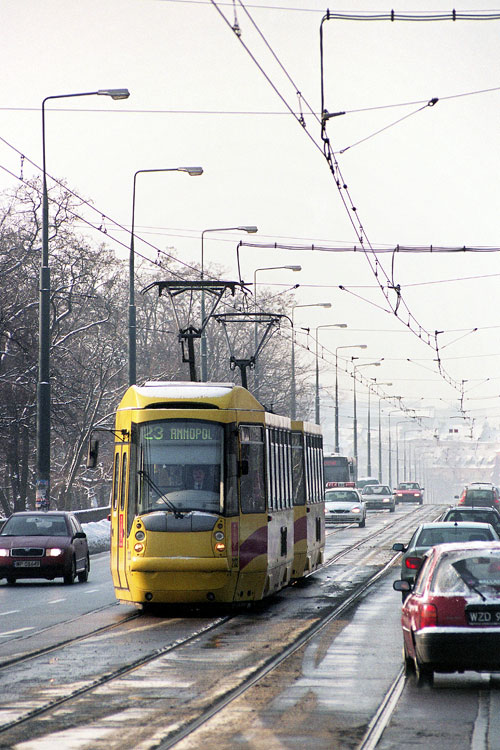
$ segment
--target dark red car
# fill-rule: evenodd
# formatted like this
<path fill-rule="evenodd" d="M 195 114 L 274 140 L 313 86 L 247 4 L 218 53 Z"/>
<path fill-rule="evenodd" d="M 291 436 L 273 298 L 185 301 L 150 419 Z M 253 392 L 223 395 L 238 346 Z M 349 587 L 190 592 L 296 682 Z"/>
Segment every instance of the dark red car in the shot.
<path fill-rule="evenodd" d="M 393 586 L 397 591 L 410 592 L 402 607 L 403 653 L 406 673 L 415 672 L 417 684 L 432 683 L 435 672 L 446 673 L 470 671 L 500 671 L 500 542 L 470 542 L 437 545 L 427 552 L 414 585 L 404 580 L 395 581 Z"/>
<path fill-rule="evenodd" d="M 0 578 L 6 578 L 8 584 L 14 584 L 18 578 L 42 578 L 51 580 L 61 576 L 66 584 L 72 584 L 77 575 L 80 582 L 87 582 L 90 566 L 87 539 L 78 520 L 74 514 L 66 512 L 16 512 L 8 518 L 0 531 Z"/>
<path fill-rule="evenodd" d="M 400 482 L 394 492 L 394 499 L 396 504 L 406 502 L 412 502 L 420 504 L 423 504 L 423 493 L 424 489 L 416 482 Z"/>

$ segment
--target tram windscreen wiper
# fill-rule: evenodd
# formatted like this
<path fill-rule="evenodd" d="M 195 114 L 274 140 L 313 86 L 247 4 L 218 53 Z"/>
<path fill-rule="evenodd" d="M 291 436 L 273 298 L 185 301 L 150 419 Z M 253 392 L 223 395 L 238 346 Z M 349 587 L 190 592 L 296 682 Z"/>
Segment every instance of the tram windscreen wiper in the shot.
<path fill-rule="evenodd" d="M 158 494 L 158 499 L 164 503 L 177 517 L 182 517 L 182 513 L 168 498 L 165 492 L 164 494 L 145 470 L 138 470 L 138 474 L 143 477 L 146 481 L 150 489 L 151 489 Z"/>

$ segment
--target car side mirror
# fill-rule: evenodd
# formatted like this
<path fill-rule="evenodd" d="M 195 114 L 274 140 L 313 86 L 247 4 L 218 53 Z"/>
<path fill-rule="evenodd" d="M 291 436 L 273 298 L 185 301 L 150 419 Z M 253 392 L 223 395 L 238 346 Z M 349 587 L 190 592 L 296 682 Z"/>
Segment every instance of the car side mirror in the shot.
<path fill-rule="evenodd" d="M 75 533 L 73 538 L 76 539 L 86 539 L 87 537 L 85 533 L 86 532 L 80 531 L 82 532 L 77 532 Z"/>
<path fill-rule="evenodd" d="M 89 440 L 86 466 L 88 469 L 92 469 L 96 468 L 97 464 L 99 448 L 99 441 L 95 439 L 91 439 Z"/>
<path fill-rule="evenodd" d="M 411 591 L 413 587 L 411 583 L 407 580 L 399 579 L 393 582 L 393 589 L 397 591 L 404 592 L 409 592 Z"/>
<path fill-rule="evenodd" d="M 402 543 L 395 543 L 392 545 L 392 549 L 395 551 L 400 552 L 404 552 L 406 549 L 406 545 Z"/>
<path fill-rule="evenodd" d="M 454 498 L 455 499 L 459 499 L 459 496 L 455 495 Z"/>

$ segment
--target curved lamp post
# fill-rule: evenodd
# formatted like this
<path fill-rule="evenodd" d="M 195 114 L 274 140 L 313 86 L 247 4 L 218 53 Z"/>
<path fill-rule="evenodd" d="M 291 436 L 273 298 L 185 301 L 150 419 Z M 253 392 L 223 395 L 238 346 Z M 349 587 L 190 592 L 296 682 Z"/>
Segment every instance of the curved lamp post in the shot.
<path fill-rule="evenodd" d="M 252 225 L 241 225 L 241 226 L 210 228 L 203 230 L 201 234 L 201 280 L 204 281 L 204 234 L 211 232 L 238 231 L 243 231 L 249 233 L 257 233 L 259 227 Z M 204 329 L 201 335 L 200 349 L 201 351 L 201 381 L 206 383 L 208 376 L 207 345 L 206 334 Z M 202 326 L 205 318 L 205 295 L 202 288 L 201 299 L 201 308 Z"/>
<path fill-rule="evenodd" d="M 294 317 L 295 308 L 316 307 L 331 308 L 332 304 L 328 302 L 326 303 L 321 303 L 299 304 L 293 306 L 291 311 L 292 329 L 291 363 L 291 418 L 296 420 L 296 393 L 295 370 L 295 346 L 294 348 L 295 340 Z"/>
<path fill-rule="evenodd" d="M 356 371 L 362 367 L 371 366 L 380 366 L 381 362 L 376 362 L 364 363 L 357 365 L 353 365 L 353 377 L 354 381 L 353 388 L 353 448 L 355 464 L 355 479 L 357 479 L 358 453 L 357 426 L 357 414 L 356 391 Z M 358 357 L 351 357 L 351 361 L 354 361 Z"/>
<path fill-rule="evenodd" d="M 351 348 L 367 349 L 367 344 L 360 344 L 358 345 L 347 345 L 336 347 L 335 352 L 335 452 L 340 454 L 339 433 L 339 410 L 338 387 L 338 352 L 340 349 Z"/>
<path fill-rule="evenodd" d="M 108 96 L 115 100 L 125 99 L 129 97 L 129 91 L 125 89 L 103 89 L 95 91 L 49 96 L 42 101 L 42 170 L 43 174 L 42 185 L 42 249 L 39 294 L 39 339 L 38 362 L 36 450 L 37 454 L 36 507 L 48 508 L 50 500 L 50 415 L 51 401 L 50 378 L 50 279 L 49 256 L 49 225 L 45 132 L 45 102 L 55 99 L 72 98 L 95 95 Z"/>
<path fill-rule="evenodd" d="M 261 271 L 280 270 L 290 270 L 297 273 L 303 269 L 300 265 L 287 265 L 285 266 L 256 268 L 254 272 L 254 303 L 256 311 L 257 309 L 257 273 Z M 256 359 L 254 367 L 254 395 L 258 399 L 259 383 L 258 363 Z M 254 327 L 254 348 L 257 352 L 258 344 L 258 325 L 256 320 Z"/>
<path fill-rule="evenodd" d="M 369 384 L 368 387 L 368 421 L 367 444 L 367 476 L 371 476 L 371 406 L 371 388 L 377 386 L 392 386 L 391 382 L 378 383 L 375 379 L 371 379 L 374 381 L 373 385 Z M 380 431 L 379 429 L 379 478 L 380 476 Z M 380 426 L 380 415 L 379 417 L 379 428 Z M 380 409 L 380 400 L 379 402 L 379 411 Z"/>
<path fill-rule="evenodd" d="M 129 260 L 129 303 L 128 326 L 128 353 L 129 357 L 128 366 L 128 380 L 129 386 L 136 384 L 136 319 L 134 266 L 135 262 L 134 244 L 135 236 L 135 212 L 136 184 L 137 176 L 142 173 L 171 172 L 177 171 L 186 173 L 192 176 L 199 176 L 204 173 L 202 167 L 178 167 L 174 168 L 143 169 L 135 172 L 133 182 L 132 211 L 132 219 L 130 245 Z"/>

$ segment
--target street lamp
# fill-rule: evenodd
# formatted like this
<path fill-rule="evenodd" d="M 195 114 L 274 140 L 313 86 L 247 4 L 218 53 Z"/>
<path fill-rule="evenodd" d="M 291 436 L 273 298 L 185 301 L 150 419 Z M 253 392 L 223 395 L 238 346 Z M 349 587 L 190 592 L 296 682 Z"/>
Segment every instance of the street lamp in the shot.
<path fill-rule="evenodd" d="M 354 381 L 353 394 L 353 405 L 354 409 L 353 424 L 353 441 L 354 445 L 353 448 L 355 464 L 355 478 L 357 479 L 358 452 L 357 429 L 357 415 L 356 392 L 356 370 L 362 367 L 371 366 L 380 366 L 381 362 L 372 362 L 370 363 L 365 363 L 357 365 L 353 365 L 353 377 Z M 352 362 L 358 358 L 354 356 L 350 358 Z"/>
<path fill-rule="evenodd" d="M 172 172 L 176 171 L 188 173 L 191 176 L 199 176 L 204 173 L 202 167 L 178 167 L 174 168 L 144 169 L 135 172 L 133 182 L 132 219 L 129 259 L 129 304 L 128 327 L 128 372 L 129 376 L 128 380 L 129 386 L 136 384 L 136 319 L 134 265 L 135 259 L 134 246 L 136 183 L 137 175 L 143 173 L 166 172 Z"/>
<path fill-rule="evenodd" d="M 201 279 L 203 282 L 204 276 L 204 235 L 209 232 L 238 231 L 243 231 L 249 233 L 256 233 L 258 230 L 257 226 L 249 225 L 215 228 L 209 228 L 202 231 L 201 236 Z M 201 378 L 202 382 L 206 382 L 208 378 L 207 345 L 205 330 L 202 330 L 200 346 L 201 352 Z M 201 294 L 201 308 L 202 326 L 204 325 L 205 315 L 205 296 L 203 288 Z"/>
<path fill-rule="evenodd" d="M 320 425 L 320 406 L 319 383 L 319 357 L 318 355 L 319 337 L 318 333 L 321 328 L 347 328 L 347 324 L 343 323 L 339 323 L 337 324 L 329 324 L 321 325 L 316 327 L 316 336 L 315 340 L 316 344 L 315 349 L 316 375 L 315 402 L 315 412 L 316 424 Z"/>
<path fill-rule="evenodd" d="M 379 483 L 382 484 L 382 448 L 381 425 L 381 402 L 385 400 L 394 399 L 401 400 L 401 396 L 389 395 L 391 396 L 387 396 L 379 397 L 378 410 L 378 455 L 379 477 Z M 390 475 L 391 464 L 390 453 L 390 430 L 389 432 L 389 463 L 388 461 L 389 469 L 389 486 L 391 486 Z"/>
<path fill-rule="evenodd" d="M 336 347 L 335 354 L 335 452 L 340 454 L 339 435 L 339 411 L 338 388 L 338 350 L 348 348 L 355 348 L 366 349 L 368 345 L 362 344 L 358 345 L 347 345 Z"/>
<path fill-rule="evenodd" d="M 396 426 L 396 484 L 399 485 L 399 432 L 398 427 L 402 424 L 411 424 L 415 423 L 411 420 L 405 419 L 407 420 L 402 420 L 396 423 L 395 428 Z M 406 461 L 404 461 L 404 469 L 406 469 Z"/>
<path fill-rule="evenodd" d="M 259 271 L 282 270 L 290 270 L 297 273 L 303 269 L 300 265 L 286 265 L 286 266 L 257 268 L 254 272 L 254 303 L 256 311 L 257 309 L 257 274 Z M 254 369 L 254 394 L 257 399 L 258 397 L 259 385 L 258 366 L 258 362 L 255 360 Z M 256 319 L 254 326 L 254 350 L 257 351 L 258 345 L 258 324 Z"/>
<path fill-rule="evenodd" d="M 48 209 L 45 134 L 45 103 L 51 99 L 73 98 L 94 95 L 108 96 L 116 100 L 128 98 L 130 92 L 126 89 L 103 89 L 89 92 L 48 96 L 42 101 L 42 248 L 39 295 L 39 340 L 37 396 L 37 433 L 36 437 L 37 455 L 36 507 L 48 508 L 50 500 L 50 411 L 51 405 L 50 372 L 50 287 Z"/>
<path fill-rule="evenodd" d="M 392 386 L 392 382 L 377 383 L 376 379 L 371 379 L 374 381 L 373 386 L 369 384 L 368 387 L 368 422 L 367 445 L 367 476 L 371 476 L 371 388 L 377 386 Z M 381 484 L 380 475 L 380 430 L 379 433 L 379 481 Z M 380 427 L 380 417 L 379 419 L 379 429 Z M 379 402 L 379 410 L 380 408 L 380 400 Z"/>
<path fill-rule="evenodd" d="M 332 307 L 331 303 L 321 303 L 299 304 L 293 306 L 291 315 L 292 325 L 291 367 L 291 418 L 296 420 L 296 394 L 295 371 L 295 349 L 294 345 L 295 341 L 294 316 L 295 309 L 306 307 L 315 307 L 330 308 Z"/>
<path fill-rule="evenodd" d="M 391 436 L 391 415 L 397 413 L 401 413 L 401 408 L 393 410 L 388 413 L 388 467 L 389 481 L 389 485 L 392 489 L 392 459 Z M 401 400 L 402 397 L 393 397 Z"/>

